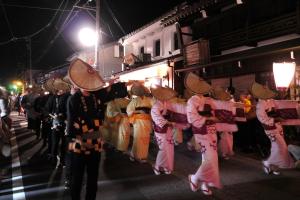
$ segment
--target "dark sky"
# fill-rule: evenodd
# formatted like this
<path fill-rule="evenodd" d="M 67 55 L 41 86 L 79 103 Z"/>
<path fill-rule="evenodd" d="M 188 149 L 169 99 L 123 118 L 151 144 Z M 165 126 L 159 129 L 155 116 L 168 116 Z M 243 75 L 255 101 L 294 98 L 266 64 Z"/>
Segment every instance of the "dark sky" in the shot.
<path fill-rule="evenodd" d="M 32 63 L 33 69 L 49 69 L 62 64 L 66 63 L 66 58 L 76 51 L 82 48 L 77 41 L 77 32 L 79 28 L 85 24 L 89 24 L 94 27 L 94 21 L 95 11 L 88 11 L 76 8 L 71 13 L 70 11 L 77 0 L 0 0 L 0 72 L 0 84 L 10 79 L 15 78 L 21 74 L 22 70 L 29 69 L 28 38 L 31 38 L 32 54 Z M 185 0 L 101 0 L 101 27 L 103 30 L 103 43 L 116 40 L 124 35 L 123 31 L 119 27 L 114 21 L 111 14 L 112 12 L 126 34 L 131 32 L 158 17 Z M 82 6 L 88 2 L 88 0 L 80 0 L 77 6 Z M 93 7 L 95 6 L 95 0 L 93 0 L 86 5 Z M 13 41 L 2 44 L 13 38 L 18 38 Z M 54 10 L 60 8 L 60 11 Z M 65 19 L 69 16 L 68 20 Z"/>

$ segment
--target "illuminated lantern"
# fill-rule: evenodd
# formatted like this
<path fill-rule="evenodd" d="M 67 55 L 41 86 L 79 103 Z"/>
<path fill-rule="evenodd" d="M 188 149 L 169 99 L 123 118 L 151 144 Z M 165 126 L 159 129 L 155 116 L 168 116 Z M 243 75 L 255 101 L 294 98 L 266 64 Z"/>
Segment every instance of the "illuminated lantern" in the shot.
<path fill-rule="evenodd" d="M 276 87 L 279 90 L 287 90 L 290 84 L 293 79 L 295 72 L 296 63 L 294 62 L 284 62 L 282 63 L 273 63 L 273 71 Z"/>

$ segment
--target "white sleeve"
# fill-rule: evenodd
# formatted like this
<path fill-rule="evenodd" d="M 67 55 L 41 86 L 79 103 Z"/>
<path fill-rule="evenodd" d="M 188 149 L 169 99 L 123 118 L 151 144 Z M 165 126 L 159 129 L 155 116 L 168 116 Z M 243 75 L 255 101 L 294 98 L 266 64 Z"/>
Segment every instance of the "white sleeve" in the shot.
<path fill-rule="evenodd" d="M 187 103 L 187 116 L 188 122 L 192 124 L 194 126 L 198 128 L 202 127 L 205 123 L 206 119 L 204 116 L 199 115 L 198 110 L 198 106 L 199 108 L 200 104 L 204 104 L 204 101 L 202 101 L 194 96 L 190 98 Z"/>
<path fill-rule="evenodd" d="M 263 101 L 259 101 L 256 106 L 256 114 L 259 121 L 263 124 L 265 124 L 269 126 L 273 126 L 274 124 L 274 118 L 272 118 L 268 116 L 266 111 L 267 107 L 267 102 Z"/>
<path fill-rule="evenodd" d="M 164 106 L 162 102 L 158 101 L 156 101 L 156 103 L 152 106 L 151 111 L 151 115 L 152 119 L 156 125 L 162 128 L 164 126 L 165 126 L 168 121 L 164 118 L 162 114 L 164 109 Z"/>

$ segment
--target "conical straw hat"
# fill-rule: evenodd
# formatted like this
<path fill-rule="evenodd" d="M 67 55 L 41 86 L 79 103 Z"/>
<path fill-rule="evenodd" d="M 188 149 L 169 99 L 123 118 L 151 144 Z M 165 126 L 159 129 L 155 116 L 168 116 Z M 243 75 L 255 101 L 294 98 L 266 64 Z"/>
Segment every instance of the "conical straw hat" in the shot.
<path fill-rule="evenodd" d="M 66 76 L 63 77 L 65 78 L 61 79 L 68 84 L 71 85 L 72 85 L 72 84 L 67 74 Z"/>
<path fill-rule="evenodd" d="M 213 97 L 218 100 L 227 101 L 228 101 L 232 98 L 231 97 L 230 93 L 226 92 L 223 88 L 219 87 L 215 88 L 213 90 Z"/>
<path fill-rule="evenodd" d="M 268 88 L 262 85 L 255 82 L 251 85 L 250 91 L 255 98 L 262 99 L 270 99 L 275 97 L 276 95 L 277 94 Z"/>
<path fill-rule="evenodd" d="M 54 79 L 51 78 L 47 80 L 44 84 L 45 91 L 46 90 L 50 92 L 53 92 L 54 89 L 53 86 Z"/>
<path fill-rule="evenodd" d="M 190 98 L 195 94 L 187 88 L 184 90 L 183 98 L 184 96 L 184 99 L 188 100 Z"/>
<path fill-rule="evenodd" d="M 202 78 L 195 74 L 191 72 L 186 75 L 184 83 L 186 88 L 188 89 L 192 92 L 196 94 L 208 94 L 211 90 L 211 86 L 205 81 Z"/>
<path fill-rule="evenodd" d="M 131 88 L 130 93 L 132 95 L 140 96 L 144 96 L 148 93 L 150 93 L 148 89 L 142 84 L 138 82 L 134 82 Z"/>
<path fill-rule="evenodd" d="M 173 89 L 165 87 L 157 86 L 156 87 L 152 87 L 150 88 L 151 92 L 151 93 L 156 99 L 161 100 L 167 100 L 171 99 L 177 95 L 177 94 Z"/>
<path fill-rule="evenodd" d="M 53 82 L 53 87 L 55 90 L 59 90 L 68 91 L 70 90 L 70 86 L 64 81 L 60 78 L 56 78 Z"/>
<path fill-rule="evenodd" d="M 76 86 L 81 89 L 89 91 L 96 91 L 102 88 L 105 84 L 103 80 L 97 71 L 92 67 L 90 65 L 79 59 L 75 59 L 71 64 L 68 71 L 68 76 L 71 82 Z"/>

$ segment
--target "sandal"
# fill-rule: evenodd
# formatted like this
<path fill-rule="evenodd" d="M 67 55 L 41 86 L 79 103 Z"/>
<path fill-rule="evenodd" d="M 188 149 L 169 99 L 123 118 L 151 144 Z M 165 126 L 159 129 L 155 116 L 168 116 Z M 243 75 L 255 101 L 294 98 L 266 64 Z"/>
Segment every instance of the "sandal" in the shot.
<path fill-rule="evenodd" d="M 155 174 L 156 175 L 160 175 L 161 174 L 160 170 L 159 170 L 154 166 L 152 166 L 153 170 Z"/>
<path fill-rule="evenodd" d="M 132 156 L 129 156 L 130 161 L 134 162 L 135 160 L 136 159 Z"/>
<path fill-rule="evenodd" d="M 189 175 L 188 178 L 190 187 L 193 192 L 196 192 L 199 188 L 200 187 L 196 184 L 192 182 L 191 177 L 193 175 Z"/>
<path fill-rule="evenodd" d="M 212 195 L 212 191 L 208 188 L 205 182 L 202 183 L 200 188 L 203 194 L 206 195 Z"/>
<path fill-rule="evenodd" d="M 263 169 L 266 174 L 269 175 L 273 172 L 272 171 L 270 167 L 263 165 Z"/>
<path fill-rule="evenodd" d="M 168 175 L 170 175 L 172 172 L 166 169 L 164 169 L 164 173 Z"/>

